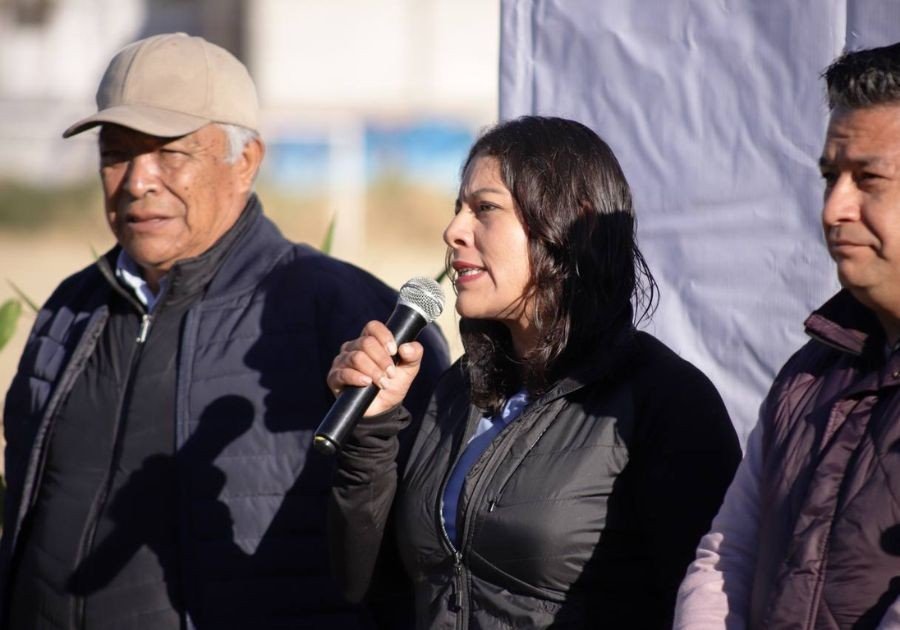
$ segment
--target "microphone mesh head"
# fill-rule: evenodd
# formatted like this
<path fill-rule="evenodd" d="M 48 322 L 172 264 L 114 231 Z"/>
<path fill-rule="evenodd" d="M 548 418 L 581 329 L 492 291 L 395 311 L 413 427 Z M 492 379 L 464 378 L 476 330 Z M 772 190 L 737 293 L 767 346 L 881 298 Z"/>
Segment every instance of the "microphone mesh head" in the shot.
<path fill-rule="evenodd" d="M 425 277 L 416 277 L 409 280 L 399 289 L 399 302 L 418 311 L 430 322 L 437 318 L 442 312 L 445 300 L 443 290 L 435 280 Z"/>

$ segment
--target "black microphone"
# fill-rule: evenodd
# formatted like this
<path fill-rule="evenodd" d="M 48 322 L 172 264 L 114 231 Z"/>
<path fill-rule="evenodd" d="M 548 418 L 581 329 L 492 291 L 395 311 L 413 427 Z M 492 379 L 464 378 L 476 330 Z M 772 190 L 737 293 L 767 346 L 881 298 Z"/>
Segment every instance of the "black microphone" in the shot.
<path fill-rule="evenodd" d="M 398 346 L 415 339 L 424 327 L 439 316 L 443 309 L 444 297 L 441 287 L 434 279 L 418 277 L 409 280 L 401 287 L 397 304 L 386 323 L 387 328 L 391 331 Z M 360 419 L 377 395 L 379 390 L 378 386 L 374 383 L 364 387 L 347 387 L 341 392 L 316 431 L 313 443 L 315 448 L 322 453 L 330 455 L 340 449 L 345 438 Z"/>

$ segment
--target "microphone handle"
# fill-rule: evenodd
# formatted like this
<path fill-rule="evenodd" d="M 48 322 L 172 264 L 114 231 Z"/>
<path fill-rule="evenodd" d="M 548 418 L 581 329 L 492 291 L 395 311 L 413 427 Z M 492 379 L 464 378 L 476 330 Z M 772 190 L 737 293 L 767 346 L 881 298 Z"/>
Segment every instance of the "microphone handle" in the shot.
<path fill-rule="evenodd" d="M 352 418 L 361 418 L 365 411 L 377 396 L 379 389 L 377 385 L 371 384 L 364 387 L 347 387 L 340 394 L 319 426 L 314 437 L 313 446 L 320 452 L 327 455 L 332 455 L 341 447 L 345 439 L 356 423 Z"/>
<path fill-rule="evenodd" d="M 364 387 L 347 387 L 341 392 L 316 431 L 313 442 L 314 447 L 321 453 L 331 455 L 340 449 L 347 436 L 377 396 L 380 388 L 374 383 Z M 391 331 L 398 346 L 416 338 L 419 332 L 427 325 L 427 321 L 418 311 L 403 304 L 397 304 L 385 325 Z"/>

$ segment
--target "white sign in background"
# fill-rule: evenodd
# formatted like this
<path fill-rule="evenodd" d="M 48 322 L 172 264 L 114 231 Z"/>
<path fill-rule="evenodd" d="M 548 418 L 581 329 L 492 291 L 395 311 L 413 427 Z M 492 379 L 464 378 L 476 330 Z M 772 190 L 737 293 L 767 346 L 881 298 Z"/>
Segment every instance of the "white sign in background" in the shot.
<path fill-rule="evenodd" d="M 780 365 L 806 341 L 802 320 L 837 289 L 833 264 L 824 248 L 819 219 L 822 189 L 817 164 L 828 116 L 821 73 L 841 52 L 900 41 L 900 0 L 793 0 L 789 2 L 746 0 L 503 0 L 501 6 L 500 119 L 532 113 L 572 118 L 591 126 L 612 146 L 635 194 L 640 246 L 662 291 L 659 308 L 647 328 L 712 378 L 726 402 L 742 441 L 755 422 L 758 407 Z"/>

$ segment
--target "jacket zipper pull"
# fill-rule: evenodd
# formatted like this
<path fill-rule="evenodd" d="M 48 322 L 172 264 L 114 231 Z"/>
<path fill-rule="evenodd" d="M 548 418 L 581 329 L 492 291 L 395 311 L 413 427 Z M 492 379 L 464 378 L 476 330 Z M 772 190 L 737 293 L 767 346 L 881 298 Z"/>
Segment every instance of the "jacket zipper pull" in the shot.
<path fill-rule="evenodd" d="M 142 317 L 141 325 L 137 339 L 137 343 L 142 344 L 146 341 L 148 334 L 151 321 L 151 316 L 145 313 Z"/>
<path fill-rule="evenodd" d="M 462 608 L 462 597 L 461 593 L 462 585 L 461 573 L 462 573 L 461 557 L 459 552 L 454 553 L 454 567 L 455 577 L 451 605 L 453 611 L 460 611 Z"/>

